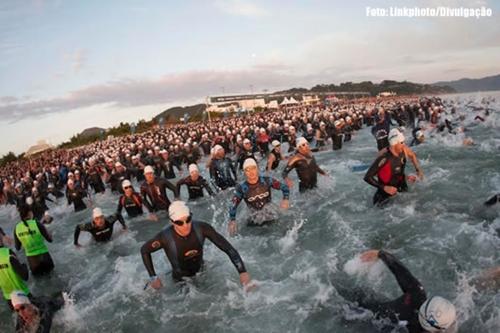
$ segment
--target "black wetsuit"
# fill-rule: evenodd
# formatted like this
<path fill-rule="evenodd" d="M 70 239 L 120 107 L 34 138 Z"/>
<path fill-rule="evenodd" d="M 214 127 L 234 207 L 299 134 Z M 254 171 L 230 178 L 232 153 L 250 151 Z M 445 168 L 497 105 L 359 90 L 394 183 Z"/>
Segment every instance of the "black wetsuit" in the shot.
<path fill-rule="evenodd" d="M 51 272 L 54 268 L 54 263 L 51 256 L 49 252 L 47 252 L 42 254 L 30 256 L 26 256 L 27 261 L 31 272 L 34 276 L 38 276 L 47 274 Z M 52 239 L 44 225 L 38 221 L 35 220 L 40 233 L 46 241 L 52 243 Z M 14 235 L 15 247 L 18 252 L 21 248 L 22 244 L 14 230 Z"/>
<path fill-rule="evenodd" d="M 131 180 L 131 172 L 127 170 L 125 170 L 120 172 L 114 171 L 111 175 L 108 181 L 110 185 L 112 192 L 116 192 L 123 193 L 122 184 L 122 183 L 125 179 L 130 180 Z"/>
<path fill-rule="evenodd" d="M 484 203 L 487 206 L 492 206 L 498 202 L 500 202 L 500 194 L 497 194 L 495 195 L 489 199 Z"/>
<path fill-rule="evenodd" d="M 95 166 L 91 167 L 90 167 L 87 173 L 88 175 L 88 182 L 96 194 L 99 193 L 104 193 L 105 191 L 105 187 L 101 177 L 101 171 L 100 167 Z"/>
<path fill-rule="evenodd" d="M 288 164 L 284 169 L 282 174 L 283 178 L 287 178 L 288 174 L 291 170 L 295 168 L 299 179 L 299 191 L 303 192 L 309 189 L 314 189 L 317 185 L 317 172 L 323 175 L 327 174 L 317 165 L 314 156 L 305 156 L 298 152 L 295 156 L 290 159 Z"/>
<path fill-rule="evenodd" d="M 83 200 L 83 198 L 87 196 L 88 195 L 86 191 L 80 188 L 76 188 L 71 189 L 67 188 L 66 194 L 67 200 L 69 205 L 73 204 L 75 212 L 77 212 L 86 209 L 87 207 Z"/>
<path fill-rule="evenodd" d="M 204 196 L 203 191 L 204 187 L 210 196 L 214 195 L 214 193 L 210 187 L 207 181 L 200 175 L 196 181 L 192 180 L 191 175 L 178 181 L 176 186 L 177 192 L 180 196 L 181 185 L 185 185 L 188 187 L 189 199 L 192 200 L 203 197 Z"/>
<path fill-rule="evenodd" d="M 229 257 L 239 273 L 246 272 L 244 264 L 239 254 L 227 240 L 221 235 L 210 225 L 206 223 L 197 221 L 193 221 L 191 231 L 189 235 L 185 237 L 178 235 L 172 227 L 168 227 L 159 233 L 152 239 L 146 242 L 141 249 L 141 253 L 144 264 L 150 276 L 156 276 L 153 264 L 151 254 L 161 249 L 164 250 L 172 267 L 172 276 L 174 280 L 179 281 L 185 276 L 193 276 L 202 269 L 203 263 L 203 246 L 206 237 L 221 250 L 225 252 Z"/>
<path fill-rule="evenodd" d="M 125 194 L 120 197 L 117 209 L 117 213 L 121 214 L 123 208 L 125 208 L 127 215 L 131 218 L 138 216 L 143 214 L 142 200 L 141 196 L 137 193 L 133 192 L 131 196 L 127 197 Z"/>
<path fill-rule="evenodd" d="M 391 122 L 388 114 L 386 114 L 384 119 L 382 123 L 377 123 L 372 127 L 371 131 L 374 137 L 376 138 L 377 142 L 377 146 L 379 151 L 385 148 L 389 147 L 388 134 L 389 136 L 390 126 Z"/>
<path fill-rule="evenodd" d="M 274 160 L 271 166 L 271 170 L 275 170 L 279 165 L 282 158 L 282 156 L 281 152 L 276 152 L 274 149 L 270 151 L 270 155 L 271 153 L 274 157 Z M 269 171 L 270 171 L 267 166 L 266 165 L 266 170 Z"/>
<path fill-rule="evenodd" d="M 53 200 L 44 196 L 40 194 L 39 195 L 33 196 L 33 204 L 32 211 L 35 219 L 39 221 L 41 221 L 46 211 L 50 210 L 49 209 L 45 201 L 47 200 L 53 202 Z"/>
<path fill-rule="evenodd" d="M 145 180 L 141 186 L 140 191 L 143 197 L 143 203 L 146 207 L 150 213 L 152 213 L 161 210 L 168 210 L 170 205 L 170 201 L 167 196 L 166 190 L 167 188 L 173 192 L 176 199 L 179 195 L 175 186 L 171 182 L 164 178 L 157 177 L 152 184 L 148 184 Z"/>
<path fill-rule="evenodd" d="M 121 214 L 114 214 L 105 218 L 105 225 L 100 229 L 95 226 L 93 222 L 86 223 L 82 224 L 76 226 L 74 234 L 74 245 L 78 245 L 78 241 L 79 237 L 81 231 L 85 231 L 90 233 L 96 242 L 105 242 L 110 240 L 112 236 L 114 223 L 117 221 L 122 225 L 123 229 L 127 229 L 126 228 L 125 222 Z"/>
<path fill-rule="evenodd" d="M 236 185 L 236 181 L 237 177 L 236 173 L 236 169 L 232 160 L 226 157 L 220 159 L 213 159 L 210 164 L 210 174 L 211 178 L 215 181 L 216 186 L 223 190 Z"/>
<path fill-rule="evenodd" d="M 38 328 L 35 333 L 49 333 L 51 330 L 52 321 L 55 313 L 64 306 L 64 300 L 61 294 L 60 294 L 55 297 L 51 298 L 47 297 L 31 297 L 31 303 L 37 307 L 39 311 L 40 315 L 40 320 Z M 26 324 L 22 317 L 17 315 L 16 333 L 28 333 L 33 332 Z"/>
<path fill-rule="evenodd" d="M 419 325 L 418 314 L 420 306 L 427 300 L 426 292 L 421 284 L 401 262 L 390 253 L 381 250 L 377 256 L 383 261 L 395 277 L 399 286 L 404 294 L 392 301 L 384 302 L 375 301 L 372 297 L 367 297 L 364 293 L 357 292 L 352 301 L 356 301 L 362 307 L 371 310 L 378 318 L 387 318 L 396 323 L 399 321 L 407 321 L 407 328 L 410 333 L 421 333 L 426 331 Z M 344 295 L 349 299 L 353 295 Z"/>
<path fill-rule="evenodd" d="M 365 175 L 364 180 L 371 185 L 378 189 L 373 198 L 373 203 L 381 206 L 387 203 L 390 195 L 383 190 L 384 186 L 392 186 L 397 188 L 398 192 L 402 192 L 407 191 L 408 187 L 406 181 L 404 170 L 406 163 L 406 158 L 403 151 L 399 156 L 394 156 L 389 149 L 385 153 L 378 157 L 373 163 Z"/>
<path fill-rule="evenodd" d="M 338 150 L 342 149 L 342 145 L 344 136 L 342 132 L 342 129 L 333 128 L 331 133 L 332 143 L 332 149 L 334 150 Z"/>
<path fill-rule="evenodd" d="M 159 170 L 163 171 L 164 177 L 167 179 L 171 179 L 176 178 L 176 173 L 175 175 L 174 167 L 177 167 L 180 172 L 180 169 L 178 165 L 174 164 L 172 158 L 170 157 L 166 160 L 162 158 L 156 166 L 156 169 Z"/>
<path fill-rule="evenodd" d="M 239 170 L 243 170 L 243 165 L 245 160 L 249 158 L 254 159 L 256 162 L 257 164 L 257 161 L 254 155 L 252 150 L 248 151 L 248 150 L 243 149 L 241 153 L 239 154 L 238 159 L 238 164 Z"/>

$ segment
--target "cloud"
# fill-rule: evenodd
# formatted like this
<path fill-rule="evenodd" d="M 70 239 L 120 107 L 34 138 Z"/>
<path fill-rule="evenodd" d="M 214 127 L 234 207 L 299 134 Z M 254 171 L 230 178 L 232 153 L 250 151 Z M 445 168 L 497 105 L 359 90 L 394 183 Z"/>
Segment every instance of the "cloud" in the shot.
<path fill-rule="evenodd" d="M 248 17 L 259 17 L 268 16 L 269 12 L 255 3 L 245 0 L 215 0 L 215 6 L 226 13 L 233 15 L 243 16 Z"/>
<path fill-rule="evenodd" d="M 249 85 L 253 86 L 255 91 L 279 89 L 286 88 L 297 84 L 306 82 L 313 85 L 318 78 L 305 76 L 299 77 L 284 73 L 269 71 L 246 70 L 225 71 L 207 70 L 205 71 L 192 71 L 179 74 L 166 75 L 158 79 L 151 80 L 123 79 L 105 84 L 92 86 L 72 92 L 62 97 L 33 101 L 15 100 L 8 97 L 1 98 L 5 104 L 0 105 L 0 117 L 13 123 L 30 117 L 36 117 L 104 104 L 111 105 L 115 107 L 134 107 L 165 103 L 172 103 L 183 100 L 196 100 L 203 103 L 205 97 L 212 94 L 218 94 L 221 86 L 227 87 L 227 92 L 245 93 L 250 91 Z"/>

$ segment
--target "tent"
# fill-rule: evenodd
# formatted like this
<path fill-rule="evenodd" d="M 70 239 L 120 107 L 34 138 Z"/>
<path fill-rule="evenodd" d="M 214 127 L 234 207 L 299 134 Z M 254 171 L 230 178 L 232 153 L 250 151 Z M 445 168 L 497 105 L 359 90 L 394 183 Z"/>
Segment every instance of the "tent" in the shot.
<path fill-rule="evenodd" d="M 37 144 L 32 146 L 26 151 L 25 156 L 32 156 L 38 154 L 47 150 L 53 149 L 54 148 L 43 140 L 39 140 Z"/>
<path fill-rule="evenodd" d="M 278 102 L 275 100 L 271 100 L 273 101 L 270 101 L 267 105 L 268 108 L 273 109 L 277 109 L 278 107 Z"/>

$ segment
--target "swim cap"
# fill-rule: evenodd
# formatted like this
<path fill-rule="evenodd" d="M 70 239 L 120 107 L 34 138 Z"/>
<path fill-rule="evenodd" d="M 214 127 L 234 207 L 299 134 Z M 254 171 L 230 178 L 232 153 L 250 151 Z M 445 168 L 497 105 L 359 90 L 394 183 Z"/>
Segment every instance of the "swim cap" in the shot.
<path fill-rule="evenodd" d="M 243 144 L 251 143 L 251 141 L 247 138 L 246 137 L 243 141 Z"/>
<path fill-rule="evenodd" d="M 243 170 L 247 169 L 246 168 L 254 166 L 257 167 L 257 165 L 256 161 L 252 158 L 248 158 L 244 161 L 243 166 Z"/>
<path fill-rule="evenodd" d="M 214 148 L 214 152 L 218 152 L 220 150 L 224 150 L 224 148 L 220 145 L 215 145 Z"/>
<path fill-rule="evenodd" d="M 101 209 L 101 208 L 96 207 L 98 208 L 94 208 L 93 211 L 92 215 L 94 219 L 95 218 L 100 217 L 104 215 Z"/>
<path fill-rule="evenodd" d="M 302 144 L 307 143 L 309 142 L 304 138 L 304 137 L 301 137 L 297 139 L 296 146 L 297 150 Z"/>
<path fill-rule="evenodd" d="M 170 219 L 174 221 L 178 220 L 183 217 L 189 216 L 190 215 L 190 211 L 185 202 L 181 201 L 175 201 L 170 204 L 169 209 L 169 215 Z"/>
<path fill-rule="evenodd" d="M 388 140 L 389 138 L 389 143 L 391 146 L 395 145 L 399 143 L 403 143 L 405 141 L 405 137 L 396 127 L 389 132 Z"/>
<path fill-rule="evenodd" d="M 123 165 L 119 162 L 116 162 L 115 165 L 115 167 L 120 167 Z"/>
<path fill-rule="evenodd" d="M 272 146 L 275 147 L 277 147 L 281 145 L 281 143 L 277 140 L 273 140 L 272 142 Z"/>
<path fill-rule="evenodd" d="M 145 167 L 144 170 L 144 175 L 150 173 L 154 173 L 154 168 L 151 166 L 149 165 Z"/>
<path fill-rule="evenodd" d="M 15 290 L 17 291 L 13 291 L 10 295 L 10 300 L 13 307 L 16 307 L 17 305 L 30 304 L 32 304 L 31 303 L 28 297 L 21 291 Z"/>
<path fill-rule="evenodd" d="M 424 133 L 420 130 L 415 133 L 416 138 L 419 138 L 424 136 Z"/>
<path fill-rule="evenodd" d="M 131 180 L 126 179 L 124 181 L 123 179 L 122 186 L 123 190 L 125 187 L 132 186 L 131 182 L 129 181 Z"/>
<path fill-rule="evenodd" d="M 437 296 L 433 296 L 425 301 L 421 306 L 418 313 L 418 317 L 420 325 L 426 330 L 430 332 L 438 332 L 447 329 L 454 324 L 456 317 L 456 310 L 454 305 L 447 300 L 441 297 Z"/>
<path fill-rule="evenodd" d="M 30 195 L 30 197 L 27 197 L 26 200 L 26 204 L 28 205 L 32 205 L 33 203 L 33 199 Z"/>
<path fill-rule="evenodd" d="M 189 173 L 195 172 L 199 172 L 199 170 L 196 164 L 190 164 L 188 170 L 189 168 Z"/>
<path fill-rule="evenodd" d="M 68 177 L 72 177 L 75 175 L 71 172 L 69 172 L 68 175 Z"/>

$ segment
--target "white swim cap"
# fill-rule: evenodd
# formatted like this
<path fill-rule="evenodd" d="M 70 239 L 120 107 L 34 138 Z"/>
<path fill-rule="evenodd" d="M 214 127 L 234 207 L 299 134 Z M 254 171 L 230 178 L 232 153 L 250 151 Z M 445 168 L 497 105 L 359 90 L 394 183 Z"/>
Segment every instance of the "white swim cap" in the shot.
<path fill-rule="evenodd" d="M 277 140 L 273 140 L 272 142 L 272 146 L 275 147 L 277 147 L 281 145 L 281 143 Z"/>
<path fill-rule="evenodd" d="M 426 300 L 421 306 L 418 313 L 418 318 L 421 325 L 426 331 L 433 332 L 439 332 L 449 328 L 455 323 L 456 317 L 456 310 L 453 304 L 444 298 L 437 296 L 433 296 Z"/>
<path fill-rule="evenodd" d="M 186 204 L 182 201 L 175 201 L 170 204 L 169 209 L 169 216 L 171 220 L 175 221 L 190 215 L 190 211 Z"/>
<path fill-rule="evenodd" d="M 126 179 L 124 180 L 123 180 L 122 184 L 122 188 L 125 189 L 125 187 L 133 186 L 132 185 L 130 181 L 131 180 Z"/>
<path fill-rule="evenodd" d="M 189 169 L 189 173 L 195 172 L 199 172 L 198 166 L 195 164 L 190 164 L 188 168 Z"/>
<path fill-rule="evenodd" d="M 252 158 L 248 158 L 244 161 L 243 166 L 243 170 L 247 169 L 246 168 L 254 166 L 257 167 L 257 165 L 256 161 Z"/>
<path fill-rule="evenodd" d="M 303 137 L 301 137 L 297 139 L 296 143 L 296 147 L 297 149 L 302 145 L 306 143 L 308 143 L 308 141 Z"/>
<path fill-rule="evenodd" d="M 92 214 L 93 218 L 95 218 L 100 217 L 104 215 L 101 209 L 101 208 L 96 207 L 98 208 L 94 208 Z"/>
<path fill-rule="evenodd" d="M 150 173 L 154 173 L 154 168 L 152 166 L 148 165 L 144 168 L 144 175 Z"/>
<path fill-rule="evenodd" d="M 389 143 L 391 146 L 395 145 L 399 143 L 404 143 L 405 139 L 404 135 L 396 128 L 392 128 L 394 129 L 390 130 L 388 138 L 389 139 Z"/>
<path fill-rule="evenodd" d="M 16 307 L 17 305 L 30 304 L 32 304 L 31 303 L 28 297 L 21 291 L 15 290 L 17 291 L 12 291 L 12 293 L 10 295 L 10 300 L 13 307 Z"/>

